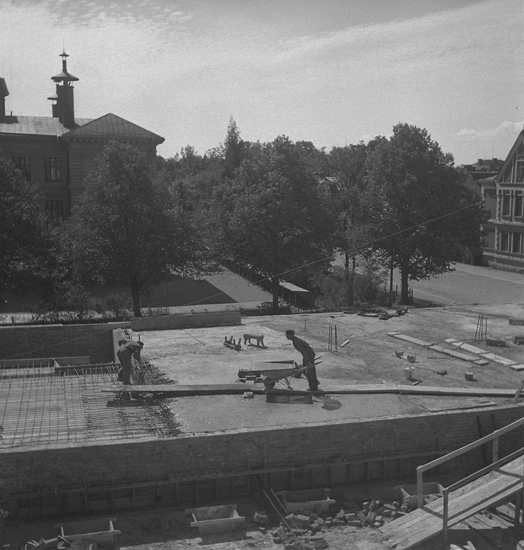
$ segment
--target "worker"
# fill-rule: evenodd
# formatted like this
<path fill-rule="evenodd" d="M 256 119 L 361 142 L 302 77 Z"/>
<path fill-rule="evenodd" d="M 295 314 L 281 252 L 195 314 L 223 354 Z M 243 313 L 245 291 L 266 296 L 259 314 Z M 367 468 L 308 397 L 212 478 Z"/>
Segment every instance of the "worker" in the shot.
<path fill-rule="evenodd" d="M 138 359 L 140 358 L 140 353 L 144 344 L 140 341 L 121 339 L 118 343 L 119 347 L 116 353 L 121 365 L 118 374 L 117 379 L 125 385 L 131 385 L 132 362 L 131 359 L 133 356 Z M 130 398 L 129 393 L 125 392 L 121 396 L 127 400 Z"/>
<path fill-rule="evenodd" d="M 297 337 L 292 329 L 288 329 L 286 332 L 286 338 L 292 341 L 294 348 L 302 355 L 303 361 L 303 365 L 306 369 L 304 373 L 309 383 L 309 391 L 318 391 L 319 382 L 317 377 L 315 365 L 315 352 L 306 341 Z"/>

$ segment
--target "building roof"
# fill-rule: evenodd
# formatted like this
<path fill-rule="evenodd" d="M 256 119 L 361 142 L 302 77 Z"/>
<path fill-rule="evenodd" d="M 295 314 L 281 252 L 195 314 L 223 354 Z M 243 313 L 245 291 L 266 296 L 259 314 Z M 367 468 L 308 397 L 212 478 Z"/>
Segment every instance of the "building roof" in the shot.
<path fill-rule="evenodd" d="M 148 139 L 160 143 L 164 142 L 164 138 L 139 126 L 113 114 L 108 114 L 88 122 L 88 123 L 73 129 L 63 136 L 66 138 L 105 138 L 109 137 L 122 138 Z"/>
<path fill-rule="evenodd" d="M 76 127 L 69 129 L 59 122 L 58 118 L 50 117 L 12 116 L 4 117 L 0 123 L 0 134 L 21 135 L 62 136 L 67 139 L 84 138 L 98 139 L 103 138 L 152 140 L 157 143 L 162 143 L 164 138 L 113 114 L 110 113 L 96 119 L 75 118 Z"/>
<path fill-rule="evenodd" d="M 505 172 L 512 160 L 514 156 L 517 152 L 519 147 L 524 141 L 524 128 L 519 134 L 507 157 L 499 171 L 496 180 L 497 181 L 501 175 Z"/>
<path fill-rule="evenodd" d="M 0 122 L 0 134 L 32 135 L 51 136 L 63 135 L 70 130 L 61 124 L 57 118 L 49 117 L 27 116 L 6 116 Z M 79 127 L 91 121 L 92 119 L 79 118 L 74 121 Z"/>

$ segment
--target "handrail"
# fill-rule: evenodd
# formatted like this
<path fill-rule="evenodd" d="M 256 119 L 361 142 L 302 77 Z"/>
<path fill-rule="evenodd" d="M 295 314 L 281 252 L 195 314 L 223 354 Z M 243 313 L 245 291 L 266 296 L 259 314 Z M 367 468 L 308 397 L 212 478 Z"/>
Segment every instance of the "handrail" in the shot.
<path fill-rule="evenodd" d="M 423 476 L 424 472 L 442 464 L 476 448 L 490 441 L 493 441 L 492 458 L 492 464 L 443 489 L 443 529 L 444 543 L 447 544 L 449 493 L 461 486 L 491 471 L 502 464 L 524 453 L 524 448 L 518 450 L 503 459 L 499 460 L 499 437 L 504 434 L 524 425 L 524 417 L 492 433 L 477 440 L 428 463 L 417 467 L 417 500 L 418 508 L 422 508 L 424 504 L 423 489 Z M 523 473 L 523 489 L 524 487 L 524 471 Z"/>

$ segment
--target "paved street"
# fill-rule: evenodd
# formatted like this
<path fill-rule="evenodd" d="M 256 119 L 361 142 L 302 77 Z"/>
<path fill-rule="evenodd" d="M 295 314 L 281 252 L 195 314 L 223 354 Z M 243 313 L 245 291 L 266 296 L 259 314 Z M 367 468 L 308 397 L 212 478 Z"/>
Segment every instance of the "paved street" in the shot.
<path fill-rule="evenodd" d="M 454 265 L 455 271 L 434 277 L 425 281 L 410 281 L 410 286 L 413 290 L 415 299 L 431 301 L 440 305 L 463 304 L 475 305 L 480 304 L 511 304 L 524 303 L 524 275 L 517 273 L 458 263 Z M 400 276 L 396 272 L 394 282 L 400 286 Z"/>

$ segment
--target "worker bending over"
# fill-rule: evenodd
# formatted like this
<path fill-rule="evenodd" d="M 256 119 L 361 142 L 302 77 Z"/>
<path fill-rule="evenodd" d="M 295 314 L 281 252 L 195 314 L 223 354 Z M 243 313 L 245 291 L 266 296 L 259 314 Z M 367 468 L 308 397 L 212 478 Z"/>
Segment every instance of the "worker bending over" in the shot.
<path fill-rule="evenodd" d="M 307 368 L 304 373 L 309 383 L 309 391 L 317 391 L 319 386 L 319 382 L 317 378 L 315 363 L 315 352 L 306 341 L 297 337 L 292 329 L 288 329 L 286 332 L 286 338 L 292 341 L 294 348 L 302 355 L 303 361 L 303 367 Z"/>
<path fill-rule="evenodd" d="M 131 385 L 132 362 L 131 359 L 134 355 L 138 361 L 140 358 L 140 353 L 144 344 L 140 341 L 121 339 L 118 343 L 119 347 L 116 353 L 121 365 L 119 370 L 117 379 L 123 382 L 124 385 Z"/>

